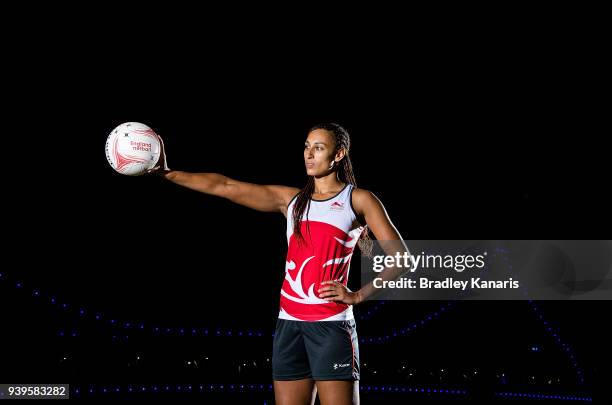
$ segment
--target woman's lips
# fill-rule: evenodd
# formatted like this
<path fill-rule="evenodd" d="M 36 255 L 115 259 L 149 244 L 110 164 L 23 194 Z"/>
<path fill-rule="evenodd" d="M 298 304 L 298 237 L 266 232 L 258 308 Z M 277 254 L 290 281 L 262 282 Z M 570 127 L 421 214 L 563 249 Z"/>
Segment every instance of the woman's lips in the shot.
<path fill-rule="evenodd" d="M 310 168 L 314 167 L 314 163 L 306 163 L 306 167 L 309 168 Z"/>

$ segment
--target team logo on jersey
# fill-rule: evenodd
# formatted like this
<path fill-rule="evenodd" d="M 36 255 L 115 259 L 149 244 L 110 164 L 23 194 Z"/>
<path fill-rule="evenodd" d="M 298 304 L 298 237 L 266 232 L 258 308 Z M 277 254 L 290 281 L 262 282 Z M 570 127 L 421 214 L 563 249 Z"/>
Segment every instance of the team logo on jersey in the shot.
<path fill-rule="evenodd" d="M 344 210 L 344 203 L 343 203 L 336 201 L 330 205 L 330 210 L 340 211 Z"/>

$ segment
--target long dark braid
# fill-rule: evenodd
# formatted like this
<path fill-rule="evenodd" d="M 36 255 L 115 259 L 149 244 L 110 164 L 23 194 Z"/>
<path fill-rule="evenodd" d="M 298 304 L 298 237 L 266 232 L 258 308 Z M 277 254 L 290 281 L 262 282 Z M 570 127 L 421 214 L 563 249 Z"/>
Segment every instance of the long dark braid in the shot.
<path fill-rule="evenodd" d="M 334 166 L 334 170 L 338 170 L 339 180 L 357 187 L 356 180 L 349 155 L 350 145 L 350 137 L 347 131 L 340 125 L 333 123 L 323 123 L 310 128 L 309 133 L 315 130 L 320 129 L 326 130 L 334 136 L 335 142 L 335 146 L 334 155 L 340 148 L 344 148 L 346 153 L 339 165 Z M 301 219 L 305 210 L 307 219 L 310 206 L 310 202 L 314 191 L 314 176 L 308 176 L 308 181 L 302 190 L 298 193 L 292 214 L 293 220 L 293 231 L 299 243 L 305 242 L 301 230 Z M 372 248 L 373 243 L 369 235 L 369 231 L 366 224 L 365 228 L 360 237 L 358 244 L 362 254 L 369 257 L 371 256 Z M 307 222 L 307 230 L 310 237 L 309 225 Z"/>

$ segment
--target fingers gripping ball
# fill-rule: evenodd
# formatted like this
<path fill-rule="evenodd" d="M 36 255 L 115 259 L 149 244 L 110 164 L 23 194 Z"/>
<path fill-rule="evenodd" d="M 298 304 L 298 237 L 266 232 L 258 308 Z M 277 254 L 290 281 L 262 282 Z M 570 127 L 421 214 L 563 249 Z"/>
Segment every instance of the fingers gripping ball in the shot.
<path fill-rule="evenodd" d="M 111 131 L 106 142 L 106 156 L 109 163 L 114 170 L 124 175 L 137 176 L 144 174 L 155 166 L 160 156 L 161 150 L 160 140 L 157 134 L 148 126 L 137 122 L 128 122 L 120 125 Z"/>

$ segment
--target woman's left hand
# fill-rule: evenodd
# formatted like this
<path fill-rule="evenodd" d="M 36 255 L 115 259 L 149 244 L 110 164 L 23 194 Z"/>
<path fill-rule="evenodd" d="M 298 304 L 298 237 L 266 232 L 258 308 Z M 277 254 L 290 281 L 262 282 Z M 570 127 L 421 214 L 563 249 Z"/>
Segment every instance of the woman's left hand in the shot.
<path fill-rule="evenodd" d="M 341 302 L 346 304 L 351 305 L 357 304 L 361 302 L 361 297 L 359 292 L 352 292 L 348 287 L 341 283 L 336 280 L 331 280 L 329 281 L 325 281 L 321 283 L 321 288 L 318 289 L 319 297 L 328 301 L 332 301 Z"/>

